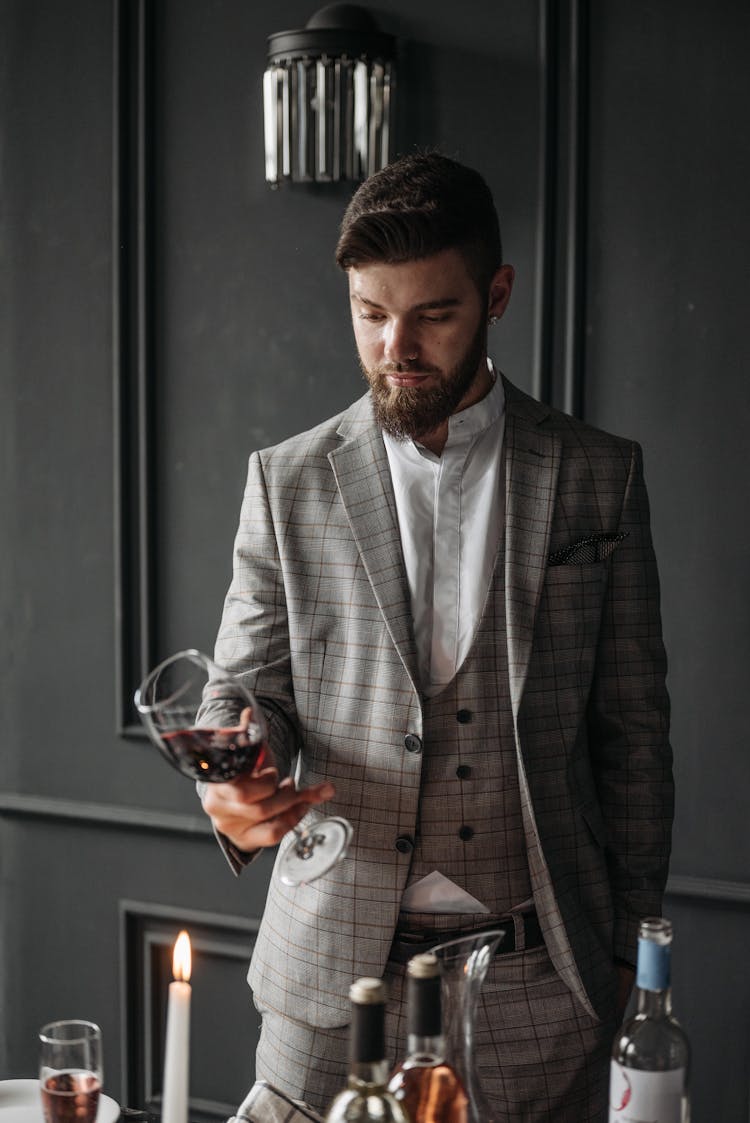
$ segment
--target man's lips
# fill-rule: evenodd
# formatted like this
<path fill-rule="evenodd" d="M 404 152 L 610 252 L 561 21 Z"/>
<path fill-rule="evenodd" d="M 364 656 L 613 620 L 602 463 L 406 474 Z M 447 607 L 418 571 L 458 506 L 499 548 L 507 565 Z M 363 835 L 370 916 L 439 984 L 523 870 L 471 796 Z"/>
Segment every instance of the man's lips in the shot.
<path fill-rule="evenodd" d="M 407 372 L 388 372 L 385 376 L 387 381 L 391 386 L 400 387 L 411 387 L 416 386 L 423 382 L 430 377 L 429 373 L 425 373 L 411 371 Z"/>

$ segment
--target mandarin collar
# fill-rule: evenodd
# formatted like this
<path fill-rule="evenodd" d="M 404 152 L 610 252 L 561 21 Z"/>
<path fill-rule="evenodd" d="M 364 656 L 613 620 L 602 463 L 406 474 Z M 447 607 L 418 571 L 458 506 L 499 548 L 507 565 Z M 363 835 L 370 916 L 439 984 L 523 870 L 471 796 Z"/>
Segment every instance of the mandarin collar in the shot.
<path fill-rule="evenodd" d="M 486 361 L 494 382 L 485 396 L 471 406 L 451 416 L 448 423 L 448 436 L 443 450 L 443 454 L 450 449 L 455 449 L 470 443 L 480 434 L 488 429 L 503 416 L 505 405 L 505 395 L 502 379 L 498 377 L 492 360 L 488 357 Z M 437 456 L 423 445 L 412 439 L 400 440 L 383 430 L 383 438 L 390 452 L 400 458 L 417 463 L 421 461 L 439 462 L 441 458 Z"/>

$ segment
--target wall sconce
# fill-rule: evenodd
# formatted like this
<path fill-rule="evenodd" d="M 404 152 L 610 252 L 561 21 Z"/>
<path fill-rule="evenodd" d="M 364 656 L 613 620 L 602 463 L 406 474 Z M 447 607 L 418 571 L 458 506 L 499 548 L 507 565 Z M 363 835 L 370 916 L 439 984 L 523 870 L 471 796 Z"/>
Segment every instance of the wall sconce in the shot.
<path fill-rule="evenodd" d="M 268 38 L 268 60 L 263 82 L 266 181 L 274 188 L 283 182 L 333 182 L 341 180 L 360 180 L 385 166 L 391 158 L 395 64 L 395 38 L 380 31 L 371 14 L 353 4 L 331 4 L 319 10 L 308 21 L 304 29 L 275 33 Z"/>

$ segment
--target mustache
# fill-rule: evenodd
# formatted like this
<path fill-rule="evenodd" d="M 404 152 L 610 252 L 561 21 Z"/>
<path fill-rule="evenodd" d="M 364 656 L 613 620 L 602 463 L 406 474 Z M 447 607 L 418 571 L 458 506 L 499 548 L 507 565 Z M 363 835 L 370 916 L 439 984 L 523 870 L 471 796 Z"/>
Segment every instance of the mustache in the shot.
<path fill-rule="evenodd" d="M 437 374 L 441 371 L 436 367 L 407 360 L 402 362 L 383 364 L 370 369 L 370 373 L 377 377 L 384 378 L 391 374 L 399 374 L 422 375 Z"/>

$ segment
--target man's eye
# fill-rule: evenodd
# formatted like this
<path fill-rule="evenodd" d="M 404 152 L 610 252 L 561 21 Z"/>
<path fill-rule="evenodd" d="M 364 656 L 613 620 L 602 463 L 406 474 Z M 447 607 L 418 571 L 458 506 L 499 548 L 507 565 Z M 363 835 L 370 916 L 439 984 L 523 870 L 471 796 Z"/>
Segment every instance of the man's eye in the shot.
<path fill-rule="evenodd" d="M 380 314 L 374 313 L 363 313 L 365 312 L 359 314 L 359 318 L 366 321 L 371 322 L 377 322 L 381 321 L 384 317 Z"/>
<path fill-rule="evenodd" d="M 448 314 L 435 314 L 433 315 L 423 315 L 423 321 L 429 323 L 442 323 L 448 320 Z"/>

